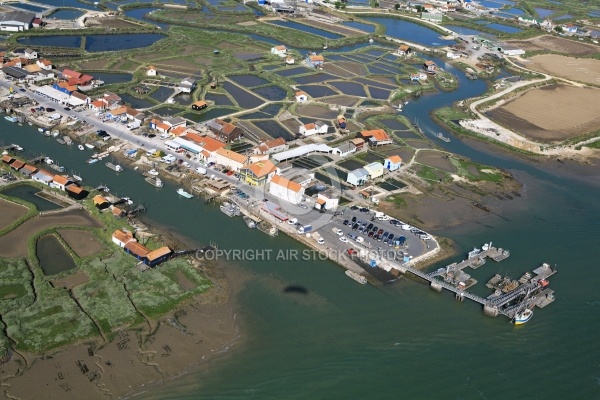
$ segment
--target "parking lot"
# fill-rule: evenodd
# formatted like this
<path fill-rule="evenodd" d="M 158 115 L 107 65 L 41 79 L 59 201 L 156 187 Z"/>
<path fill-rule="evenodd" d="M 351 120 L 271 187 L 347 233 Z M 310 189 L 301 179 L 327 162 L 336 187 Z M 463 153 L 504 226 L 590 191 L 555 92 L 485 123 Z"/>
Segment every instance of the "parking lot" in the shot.
<path fill-rule="evenodd" d="M 324 247 L 345 250 L 352 248 L 359 250 L 363 249 L 376 251 L 389 259 L 393 257 L 396 261 L 400 263 L 414 257 L 418 257 L 435 248 L 436 242 L 431 240 L 429 235 L 419 229 L 383 215 L 381 220 L 377 219 L 374 211 L 354 206 L 350 208 L 346 208 L 337 213 L 330 222 L 317 231 L 325 241 Z"/>

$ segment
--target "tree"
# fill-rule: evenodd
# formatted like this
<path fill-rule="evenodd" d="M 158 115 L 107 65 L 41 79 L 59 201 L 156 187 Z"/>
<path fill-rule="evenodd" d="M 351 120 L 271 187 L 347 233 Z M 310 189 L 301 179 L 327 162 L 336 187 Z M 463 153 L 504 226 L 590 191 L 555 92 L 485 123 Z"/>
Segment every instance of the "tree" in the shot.
<path fill-rule="evenodd" d="M 396 9 L 394 10 L 399 10 L 400 6 L 400 4 L 396 3 L 394 7 Z"/>
<path fill-rule="evenodd" d="M 562 26 L 558 25 L 554 27 L 554 30 L 559 33 L 562 33 L 563 31 L 563 30 Z"/>
<path fill-rule="evenodd" d="M 342 5 L 343 4 L 339 1 L 336 1 L 334 4 L 336 9 L 339 9 Z"/>

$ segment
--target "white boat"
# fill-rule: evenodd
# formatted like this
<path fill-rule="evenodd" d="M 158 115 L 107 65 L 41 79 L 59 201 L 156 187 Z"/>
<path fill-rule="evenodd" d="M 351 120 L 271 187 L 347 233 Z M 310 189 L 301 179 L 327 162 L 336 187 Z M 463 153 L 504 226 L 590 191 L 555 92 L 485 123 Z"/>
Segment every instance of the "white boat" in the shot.
<path fill-rule="evenodd" d="M 32 122 L 28 122 L 28 125 L 32 126 L 34 124 Z"/>
<path fill-rule="evenodd" d="M 53 130 L 52 132 L 51 130 L 51 135 L 54 137 L 56 137 L 60 135 L 60 132 L 57 130 Z"/>
<path fill-rule="evenodd" d="M 43 133 L 45 131 L 44 128 L 40 128 L 42 127 L 38 128 L 38 131 Z M 16 122 L 16 117 L 15 120 Z"/>
<path fill-rule="evenodd" d="M 145 178 L 145 181 L 156 187 L 163 187 L 163 183 L 160 178 L 156 177 L 149 177 Z"/>
<path fill-rule="evenodd" d="M 85 146 L 86 147 L 90 149 L 94 149 L 94 145 L 86 143 Z"/>
<path fill-rule="evenodd" d="M 525 308 L 522 312 L 517 312 L 514 317 L 514 323 L 515 325 L 519 325 L 523 324 L 527 322 L 531 319 L 533 315 L 533 311 L 529 308 Z"/>
<path fill-rule="evenodd" d="M 83 145 L 79 144 L 81 145 L 78 145 L 78 149 L 81 151 L 83 151 L 85 149 Z"/>
<path fill-rule="evenodd" d="M 112 163 L 108 162 L 105 165 L 109 168 L 117 172 L 123 172 L 123 168 L 119 165 L 116 165 Z"/>
<path fill-rule="evenodd" d="M 254 229 L 258 226 L 256 226 L 256 222 L 253 220 L 248 216 L 243 216 L 243 219 L 246 224 L 247 224 L 248 228 L 253 229 Z"/>
<path fill-rule="evenodd" d="M 179 188 L 177 191 L 178 194 L 183 197 L 188 198 L 193 198 L 194 196 L 190 193 L 189 193 L 182 188 Z"/>
<path fill-rule="evenodd" d="M 97 162 L 98 160 L 94 158 L 90 158 L 92 159 L 88 159 L 87 162 L 89 164 L 91 164 Z"/>
<path fill-rule="evenodd" d="M 225 214 L 230 217 L 237 216 L 239 216 L 241 213 L 238 206 L 237 205 L 228 203 L 229 202 L 223 202 L 221 206 L 220 205 L 220 210 Z"/>
<path fill-rule="evenodd" d="M 61 138 L 57 138 L 56 141 L 60 144 L 64 145 L 65 143 L 66 142 L 62 139 Z"/>
<path fill-rule="evenodd" d="M 17 122 L 17 117 L 15 116 L 10 116 L 6 115 L 8 116 L 3 117 L 7 120 L 11 122 Z"/>
<path fill-rule="evenodd" d="M 72 176 L 75 181 L 77 182 L 81 182 L 82 180 L 83 179 L 79 176 L 74 174 Z"/>
<path fill-rule="evenodd" d="M 11 144 L 11 145 L 15 151 L 22 152 L 25 150 L 20 146 L 16 144 Z"/>
<path fill-rule="evenodd" d="M 49 137 L 51 136 L 51 132 L 48 130 L 44 130 L 42 134 L 45 136 Z"/>
<path fill-rule="evenodd" d="M 148 171 L 148 174 L 152 176 L 158 176 L 159 174 L 159 172 L 154 169 L 152 169 Z"/>
<path fill-rule="evenodd" d="M 48 157 L 46 157 L 45 159 L 44 157 L 44 162 L 49 165 L 54 164 L 54 161 Z"/>
<path fill-rule="evenodd" d="M 439 133 L 434 133 L 433 135 L 438 138 L 445 142 L 450 142 L 450 138 L 445 137 L 441 132 L 437 132 Z"/>
<path fill-rule="evenodd" d="M 373 43 L 374 42 L 373 38 L 369 38 L 369 43 Z"/>
<path fill-rule="evenodd" d="M 367 279 L 363 276 L 355 272 L 350 270 L 346 270 L 345 273 L 348 276 L 357 282 L 361 284 L 365 284 L 367 283 Z"/>

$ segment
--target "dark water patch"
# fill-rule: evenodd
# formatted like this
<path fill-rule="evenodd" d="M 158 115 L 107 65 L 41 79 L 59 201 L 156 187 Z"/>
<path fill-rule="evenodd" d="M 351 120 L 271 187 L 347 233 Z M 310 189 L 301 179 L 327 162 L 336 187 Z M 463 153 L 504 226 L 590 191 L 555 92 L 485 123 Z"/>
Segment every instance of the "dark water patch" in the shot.
<path fill-rule="evenodd" d="M 342 162 L 338 164 L 338 165 L 351 171 L 360 168 L 362 168 L 365 164 L 357 159 L 350 159 Z"/>
<path fill-rule="evenodd" d="M 281 109 L 284 106 L 280 104 L 269 104 L 268 106 L 264 107 L 259 111 L 240 116 L 239 119 L 262 119 L 271 118 L 278 114 Z"/>
<path fill-rule="evenodd" d="M 555 20 L 561 20 L 574 18 L 574 16 L 570 14 L 565 14 L 563 15 L 552 19 Z"/>
<path fill-rule="evenodd" d="M 87 36 L 86 45 L 85 50 L 91 52 L 116 51 L 139 48 L 147 47 L 160 40 L 166 37 L 165 35 L 159 34 L 127 34 L 105 35 L 91 35 Z"/>
<path fill-rule="evenodd" d="M 248 34 L 248 36 L 255 40 L 264 42 L 275 45 L 280 45 L 281 43 L 279 40 L 275 39 L 269 37 L 256 34 Z"/>
<path fill-rule="evenodd" d="M 289 285 L 284 288 L 284 293 L 292 293 L 301 294 L 305 295 L 308 294 L 308 290 L 305 287 L 297 285 Z"/>
<path fill-rule="evenodd" d="M 314 71 L 307 68 L 301 67 L 296 67 L 296 68 L 280 70 L 275 72 L 278 75 L 285 77 L 296 75 L 299 75 L 305 73 Z"/>
<path fill-rule="evenodd" d="M 555 13 L 555 10 L 542 8 L 534 8 L 534 9 L 539 16 L 541 18 L 545 18 Z"/>
<path fill-rule="evenodd" d="M 299 84 L 303 84 L 316 83 L 323 82 L 334 79 L 335 79 L 339 78 L 335 76 L 330 74 L 324 73 L 320 73 L 312 75 L 311 75 L 294 78 L 293 79 Z"/>
<path fill-rule="evenodd" d="M 24 37 L 18 38 L 17 42 L 26 46 L 49 46 L 56 47 L 77 48 L 81 47 L 81 36 L 72 36 L 60 35 L 58 36 L 46 36 Z"/>
<path fill-rule="evenodd" d="M 175 91 L 173 88 L 165 87 L 161 86 L 155 91 L 151 94 L 150 93 L 150 97 L 157 101 L 161 102 L 165 102 Z"/>
<path fill-rule="evenodd" d="M 272 120 L 267 121 L 256 121 L 252 123 L 273 138 L 283 138 L 287 141 L 295 139 L 295 136 L 290 133 L 290 132 L 277 122 Z"/>
<path fill-rule="evenodd" d="M 183 109 L 176 107 L 167 106 L 163 106 L 152 110 L 155 114 L 162 116 L 173 116 L 180 113 L 184 111 Z"/>
<path fill-rule="evenodd" d="M 272 71 L 276 69 L 281 68 L 281 65 L 267 65 L 260 67 L 265 71 Z"/>
<path fill-rule="evenodd" d="M 299 86 L 299 88 L 309 94 L 311 97 L 316 98 L 335 95 L 339 93 L 330 88 L 326 86 L 316 85 L 311 85 L 309 86 Z"/>
<path fill-rule="evenodd" d="M 496 23 L 491 23 L 487 25 L 487 27 L 501 32 L 508 33 L 515 33 L 522 32 L 522 29 L 507 25 Z"/>
<path fill-rule="evenodd" d="M 169 24 L 157 22 L 146 17 L 149 14 L 157 10 L 160 10 L 160 8 L 148 7 L 138 8 L 125 11 L 124 14 L 128 17 L 145 22 L 152 24 L 159 27 L 164 30 L 166 30 L 169 28 Z"/>
<path fill-rule="evenodd" d="M 234 104 L 232 100 L 225 94 L 217 93 L 207 93 L 205 97 L 205 100 L 211 101 L 215 104 L 221 106 L 227 105 L 228 106 L 233 106 Z"/>
<path fill-rule="evenodd" d="M 450 25 L 444 25 L 444 27 L 450 29 L 460 35 L 482 35 L 485 33 L 483 32 L 475 29 L 463 27 L 462 26 Z"/>
<path fill-rule="evenodd" d="M 35 205 L 39 211 L 47 211 L 62 208 L 61 206 L 36 195 L 36 193 L 42 192 L 40 188 L 25 184 L 23 185 L 18 185 L 3 191 L 1 193 L 7 196 L 18 198 L 26 201 L 31 203 Z"/>
<path fill-rule="evenodd" d="M 49 234 L 38 239 L 36 245 L 36 255 L 39 261 L 40 265 L 46 276 L 54 275 L 66 271 L 76 268 L 76 265 L 72 257 L 55 235 Z"/>
<path fill-rule="evenodd" d="M 523 9 L 515 8 L 511 8 L 509 9 L 505 9 L 501 10 L 498 14 L 505 14 L 511 16 L 517 16 L 525 14 L 525 11 L 521 10 Z"/>
<path fill-rule="evenodd" d="M 253 75 L 232 75 L 227 78 L 235 82 L 241 86 L 248 87 L 252 87 L 264 85 L 270 83 L 269 81 L 260 77 Z"/>
<path fill-rule="evenodd" d="M 310 26 L 295 22 L 291 21 L 279 21 L 275 20 L 275 21 L 271 20 L 269 23 L 275 25 L 287 28 L 294 29 L 309 33 L 329 39 L 338 39 L 344 36 L 337 34 Z"/>
<path fill-rule="evenodd" d="M 46 17 L 46 19 L 50 19 L 50 18 L 54 19 L 71 20 L 75 20 L 80 17 L 84 14 L 82 11 L 69 9 L 61 9 L 57 11 Z"/>
<path fill-rule="evenodd" d="M 263 104 L 263 100 L 255 96 L 249 92 L 241 88 L 230 82 L 224 82 L 223 87 L 236 101 L 240 107 L 247 108 L 254 108 L 259 106 Z"/>
<path fill-rule="evenodd" d="M 332 55 L 328 55 L 327 58 L 328 61 L 347 61 L 347 57 L 339 54 L 334 54 Z"/>
<path fill-rule="evenodd" d="M 442 34 L 423 26 L 400 19 L 377 17 L 365 17 L 364 19 L 374 23 L 378 23 L 386 27 L 386 35 L 392 36 L 396 38 L 400 38 L 412 42 L 428 46 L 437 46 L 446 45 L 455 42 L 452 40 L 443 40 L 439 38 Z"/>
<path fill-rule="evenodd" d="M 90 10 L 98 10 L 98 8 L 92 4 L 83 3 L 76 0 L 36 0 L 37 3 L 44 4 L 55 7 L 65 7 L 80 8 Z"/>
<path fill-rule="evenodd" d="M 124 94 L 119 94 L 119 95 L 124 102 L 134 108 L 139 109 L 143 109 L 151 107 L 155 105 L 156 104 L 146 99 L 139 98 L 127 93 L 122 93 Z"/>
<path fill-rule="evenodd" d="M 251 90 L 257 94 L 268 100 L 273 101 L 277 101 L 284 100 L 287 95 L 287 91 L 282 88 L 278 86 L 274 85 L 264 87 Z"/>
<path fill-rule="evenodd" d="M 369 87 L 368 89 L 370 93 L 370 97 L 374 98 L 375 99 L 386 100 L 389 98 L 391 91 L 374 87 Z"/>
<path fill-rule="evenodd" d="M 31 11 L 37 13 L 43 12 L 47 10 L 47 8 L 43 8 L 38 6 L 33 5 L 24 3 L 20 3 L 18 4 L 14 4 L 13 7 L 24 10 Z"/>
<path fill-rule="evenodd" d="M 369 24 L 353 21 L 346 21 L 342 24 L 356 29 L 357 29 L 361 30 L 365 32 L 371 33 L 375 31 L 376 27 L 377 26 Z"/>
<path fill-rule="evenodd" d="M 372 49 L 374 50 L 370 50 L 365 53 L 366 54 L 370 55 L 374 57 L 380 57 L 384 54 L 388 52 L 387 51 L 378 49 Z"/>
<path fill-rule="evenodd" d="M 91 71 L 87 73 L 93 76 L 97 79 L 102 80 L 106 84 L 125 83 L 131 81 L 133 77 L 131 73 L 107 72 L 99 72 Z"/>
<path fill-rule="evenodd" d="M 185 93 L 181 93 L 173 97 L 173 101 L 178 104 L 183 105 L 189 105 L 192 103 L 193 99 L 192 95 L 190 94 Z"/>
<path fill-rule="evenodd" d="M 337 81 L 335 82 L 329 82 L 329 84 L 337 89 L 344 94 L 357 96 L 366 97 L 365 91 L 362 85 L 357 83 L 344 81 L 344 82 Z"/>
<path fill-rule="evenodd" d="M 386 69 L 378 67 L 374 65 L 368 65 L 367 67 L 370 73 L 373 74 L 388 75 L 395 74 L 398 72 L 396 71 L 391 71 L 390 69 Z"/>
<path fill-rule="evenodd" d="M 182 115 L 185 118 L 191 120 L 195 122 L 201 122 L 206 121 L 236 112 L 238 110 L 234 108 L 216 107 L 201 113 L 195 112 L 188 112 Z"/>
<path fill-rule="evenodd" d="M 408 128 L 399 120 L 397 119 L 391 119 L 387 118 L 385 119 L 380 119 L 379 122 L 383 124 L 386 127 L 393 130 L 403 130 Z"/>
<path fill-rule="evenodd" d="M 355 80 L 362 83 L 366 84 L 370 86 L 376 86 L 384 88 L 395 89 L 397 88 L 397 86 L 381 82 L 366 78 L 356 78 Z"/>
<path fill-rule="evenodd" d="M 421 139 L 421 136 L 412 131 L 408 130 L 397 130 L 392 133 L 397 137 L 401 139 Z"/>

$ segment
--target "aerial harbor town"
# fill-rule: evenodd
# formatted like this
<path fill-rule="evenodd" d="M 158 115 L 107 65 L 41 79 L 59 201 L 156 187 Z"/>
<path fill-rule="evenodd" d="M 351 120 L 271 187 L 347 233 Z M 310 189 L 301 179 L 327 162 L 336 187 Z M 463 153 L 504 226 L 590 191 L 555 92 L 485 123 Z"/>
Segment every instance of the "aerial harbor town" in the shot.
<path fill-rule="evenodd" d="M 41 1 L 4 1 L 0 6 L 0 146 L 2 150 L 0 170 L 0 310 L 3 395 L 8 398 L 31 398 L 28 376 L 38 376 L 48 361 L 39 356 L 52 354 L 59 368 L 48 384 L 49 398 L 80 398 L 81 390 L 97 390 L 90 398 L 119 397 L 136 393 L 143 384 L 166 379 L 237 341 L 235 314 L 225 318 L 229 288 L 220 267 L 226 262 L 287 257 L 291 260 L 330 260 L 341 268 L 340 279 L 351 279 L 357 291 L 396 285 L 407 277 L 437 292 L 451 292 L 453 300 L 479 303 L 484 314 L 522 325 L 556 299 L 549 280 L 558 270 L 551 259 L 523 266 L 520 277 L 496 272 L 514 250 L 483 237 L 468 254 L 457 253 L 451 237 L 437 236 L 433 231 L 502 215 L 507 204 L 523 195 L 523 184 L 508 171 L 462 155 L 461 141 L 471 141 L 537 163 L 594 165 L 599 144 L 600 11 L 587 3 L 568 6 L 549 1 L 459 0 L 397 1 L 380 0 L 239 2 L 232 0 L 142 2 L 65 0 L 61 3 Z M 214 230 L 237 219 L 244 222 L 244 234 L 262 244 L 253 250 L 216 240 L 182 241 L 152 223 L 153 213 L 174 214 L 180 208 L 202 221 L 202 213 L 218 209 Z M 304 250 L 272 248 L 282 234 L 301 244 Z M 480 269 L 489 274 L 483 286 L 473 274 Z M 200 330 L 206 346 L 198 350 Z M 162 205 L 148 208 L 149 197 Z"/>

